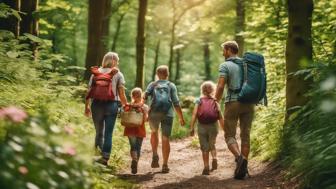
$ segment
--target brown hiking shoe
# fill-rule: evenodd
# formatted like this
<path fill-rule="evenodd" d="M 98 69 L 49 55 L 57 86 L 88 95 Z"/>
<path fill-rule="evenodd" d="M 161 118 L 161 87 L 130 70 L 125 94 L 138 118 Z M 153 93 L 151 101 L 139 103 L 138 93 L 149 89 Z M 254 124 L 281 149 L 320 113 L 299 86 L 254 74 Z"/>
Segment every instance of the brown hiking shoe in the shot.
<path fill-rule="evenodd" d="M 212 162 L 212 168 L 211 169 L 212 171 L 217 169 L 218 168 L 217 159 L 213 159 Z"/>
<path fill-rule="evenodd" d="M 137 168 L 138 162 L 136 160 L 132 160 L 131 167 L 131 172 L 132 174 L 136 174 L 137 172 Z"/>
<path fill-rule="evenodd" d="M 158 155 L 154 155 L 152 158 L 151 167 L 154 168 L 159 168 L 160 167 L 159 164 L 159 156 Z"/>
<path fill-rule="evenodd" d="M 202 174 L 203 175 L 210 175 L 210 172 L 208 167 L 207 167 L 203 169 Z"/>
<path fill-rule="evenodd" d="M 169 173 L 170 169 L 169 170 L 168 165 L 164 164 L 163 163 L 162 169 L 162 173 Z"/>
<path fill-rule="evenodd" d="M 108 159 L 102 157 L 102 158 L 97 159 L 96 162 L 103 165 L 107 166 L 108 164 Z"/>

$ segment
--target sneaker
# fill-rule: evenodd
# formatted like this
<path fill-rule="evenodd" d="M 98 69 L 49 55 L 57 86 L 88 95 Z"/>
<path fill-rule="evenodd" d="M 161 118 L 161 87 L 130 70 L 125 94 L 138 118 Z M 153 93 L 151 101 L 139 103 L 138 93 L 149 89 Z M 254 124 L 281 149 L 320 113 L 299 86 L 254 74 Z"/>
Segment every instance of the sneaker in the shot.
<path fill-rule="evenodd" d="M 234 174 L 234 178 L 237 179 L 241 180 L 244 179 L 247 173 L 247 160 L 243 158 L 243 155 L 242 157 L 241 155 L 236 158 L 236 168 Z"/>
<path fill-rule="evenodd" d="M 136 174 L 137 172 L 137 166 L 138 162 L 136 160 L 132 160 L 131 167 L 131 172 L 132 174 Z"/>
<path fill-rule="evenodd" d="M 103 165 L 107 166 L 108 164 L 108 159 L 102 157 L 102 158 L 97 159 L 96 162 Z"/>
<path fill-rule="evenodd" d="M 209 168 L 204 168 L 202 172 L 202 175 L 210 175 L 210 173 Z"/>
<path fill-rule="evenodd" d="M 169 173 L 170 169 L 169 170 L 168 165 L 163 164 L 162 169 L 162 173 Z"/>
<path fill-rule="evenodd" d="M 158 155 L 154 155 L 152 158 L 152 160 L 151 167 L 154 168 L 159 168 L 159 156 Z"/>
<path fill-rule="evenodd" d="M 217 169 L 218 165 L 217 163 L 217 159 L 213 159 L 212 162 L 212 168 L 211 169 L 212 171 Z"/>

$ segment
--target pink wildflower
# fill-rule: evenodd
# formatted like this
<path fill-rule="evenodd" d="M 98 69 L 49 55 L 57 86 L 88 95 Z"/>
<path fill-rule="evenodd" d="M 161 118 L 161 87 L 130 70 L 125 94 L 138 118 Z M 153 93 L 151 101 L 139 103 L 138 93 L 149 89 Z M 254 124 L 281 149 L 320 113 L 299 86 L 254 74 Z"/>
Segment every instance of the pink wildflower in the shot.
<path fill-rule="evenodd" d="M 21 174 L 26 175 L 28 173 L 28 169 L 24 166 L 20 166 L 18 169 L 18 170 Z"/>
<path fill-rule="evenodd" d="M 65 155 L 66 154 L 73 156 L 76 154 L 76 149 L 75 148 L 71 146 L 68 146 L 64 148 Z"/>
<path fill-rule="evenodd" d="M 74 133 L 74 129 L 69 126 L 65 126 L 64 129 L 66 133 L 70 135 Z"/>
<path fill-rule="evenodd" d="M 7 117 L 11 120 L 16 123 L 20 123 L 22 122 L 28 117 L 26 112 L 23 110 L 14 106 L 8 106 L 10 107 L 5 107 L 0 109 L 0 119 L 3 119 Z"/>

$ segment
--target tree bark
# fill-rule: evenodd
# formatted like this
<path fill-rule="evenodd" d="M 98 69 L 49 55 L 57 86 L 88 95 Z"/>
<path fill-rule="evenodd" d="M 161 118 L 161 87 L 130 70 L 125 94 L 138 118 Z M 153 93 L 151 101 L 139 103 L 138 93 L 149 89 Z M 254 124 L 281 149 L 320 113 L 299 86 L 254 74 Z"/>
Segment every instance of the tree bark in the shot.
<path fill-rule="evenodd" d="M 176 84 L 179 84 L 180 77 L 181 63 L 181 50 L 179 47 L 176 51 L 176 69 L 175 80 L 174 80 Z"/>
<path fill-rule="evenodd" d="M 205 80 L 211 80 L 211 67 L 210 54 L 210 50 L 208 41 L 207 40 L 203 46 L 204 64 L 205 62 Z"/>
<path fill-rule="evenodd" d="M 235 36 L 235 40 L 238 44 L 239 48 L 239 56 L 242 56 L 244 51 L 244 38 L 242 34 L 241 36 L 241 32 L 244 32 L 245 28 L 245 9 L 244 0 L 236 0 L 236 15 Z"/>
<path fill-rule="evenodd" d="M 145 18 L 147 10 L 147 0 L 139 0 L 139 10 L 138 15 L 137 30 L 136 49 L 136 66 L 137 64 L 136 73 L 136 77 L 135 86 L 138 87 L 143 88 L 144 84 L 144 74 L 145 54 Z"/>
<path fill-rule="evenodd" d="M 312 81 L 308 80 L 304 80 L 305 75 L 299 75 L 295 76 L 292 74 L 301 69 L 304 69 L 309 62 L 312 61 L 312 38 L 311 34 L 312 20 L 313 4 L 313 0 L 304 0 L 300 1 L 294 0 L 287 0 L 288 6 L 288 33 L 286 51 L 286 108 L 287 111 L 286 118 L 288 118 L 292 112 L 290 109 L 297 106 L 301 106 L 305 105 L 308 100 L 306 94 Z"/>
<path fill-rule="evenodd" d="M 6 30 L 10 31 L 17 37 L 19 36 L 20 24 L 20 20 L 15 17 L 15 16 L 12 15 L 7 18 L 1 18 L 0 21 L 0 29 L 2 30 Z M 7 5 L 12 9 L 17 10 L 15 11 L 20 11 L 20 7 L 21 1 L 19 0 L 0 0 L 0 3 L 3 3 Z"/>
<path fill-rule="evenodd" d="M 172 0 L 173 12 L 173 20 L 171 32 L 171 40 L 169 48 L 169 60 L 168 62 L 169 74 L 170 72 L 169 76 L 169 80 L 171 80 L 173 75 L 173 70 L 172 70 L 174 54 L 174 50 L 173 48 L 175 44 L 175 30 L 177 22 L 176 21 L 176 11 L 175 0 Z"/>
<path fill-rule="evenodd" d="M 156 69 L 158 65 L 158 61 L 160 49 L 160 45 L 161 41 L 160 38 L 157 42 L 155 52 L 155 56 L 153 69 L 152 76 L 152 81 L 156 80 L 155 79 L 156 73 Z"/>
<path fill-rule="evenodd" d="M 111 0 L 102 0 L 98 1 L 94 0 L 89 0 L 88 13 L 88 39 L 86 57 L 86 61 L 85 65 L 86 69 L 84 77 L 87 81 L 91 75 L 90 71 L 90 67 L 100 65 L 103 57 L 107 50 L 107 43 L 104 43 L 104 39 L 108 36 L 109 21 L 111 6 Z"/>
<path fill-rule="evenodd" d="M 22 19 L 20 23 L 20 35 L 24 35 L 22 34 L 27 33 L 37 36 L 38 36 L 38 18 L 32 14 L 37 11 L 38 7 L 38 0 L 22 0 L 21 5 L 21 10 L 19 10 L 25 14 L 21 14 Z"/>
<path fill-rule="evenodd" d="M 122 22 L 126 14 L 127 13 L 122 13 L 124 14 L 121 14 L 117 22 L 116 31 L 113 37 L 112 45 L 111 50 L 115 52 L 116 48 L 117 41 L 119 36 L 120 31 Z"/>

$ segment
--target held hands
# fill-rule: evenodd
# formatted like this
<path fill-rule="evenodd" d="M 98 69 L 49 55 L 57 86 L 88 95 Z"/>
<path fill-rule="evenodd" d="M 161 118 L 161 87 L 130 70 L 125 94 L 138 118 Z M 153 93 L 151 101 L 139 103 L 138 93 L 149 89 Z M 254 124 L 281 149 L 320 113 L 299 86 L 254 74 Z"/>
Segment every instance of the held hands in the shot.
<path fill-rule="evenodd" d="M 185 124 L 185 120 L 182 118 L 180 118 L 179 121 L 181 126 L 184 126 Z"/>

